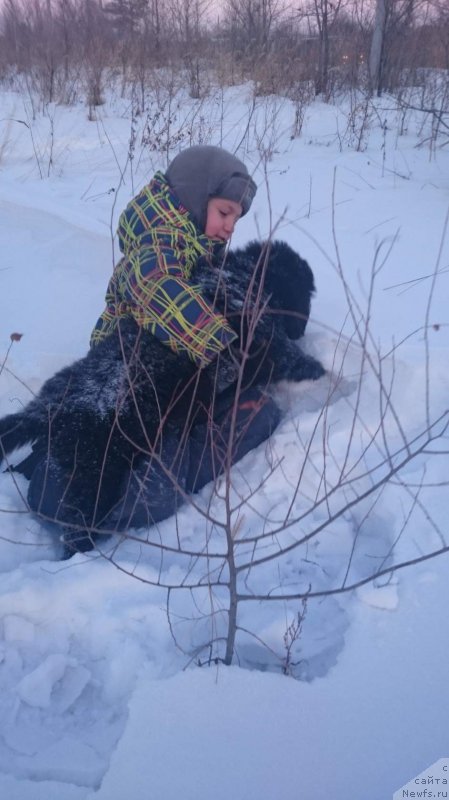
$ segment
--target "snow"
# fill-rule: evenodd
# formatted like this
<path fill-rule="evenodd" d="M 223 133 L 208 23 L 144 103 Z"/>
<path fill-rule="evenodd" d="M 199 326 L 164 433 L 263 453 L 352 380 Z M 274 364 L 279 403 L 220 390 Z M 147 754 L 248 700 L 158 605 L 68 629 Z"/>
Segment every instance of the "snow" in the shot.
<path fill-rule="evenodd" d="M 207 799 L 386 800 L 401 786 L 449 752 L 447 674 L 449 651 L 446 616 L 449 602 L 446 554 L 338 594 L 325 594 L 345 581 L 357 585 L 377 569 L 441 549 L 447 524 L 447 456 L 424 453 L 407 463 L 401 433 L 420 444 L 428 410 L 432 420 L 447 412 L 449 245 L 444 226 L 449 204 L 448 149 L 418 146 L 421 118 L 400 138 L 391 103 L 379 101 L 379 114 L 388 121 L 386 136 L 373 121 L 364 151 L 355 153 L 344 138 L 346 108 L 315 103 L 308 108 L 301 139 L 289 137 L 294 114 L 288 100 L 261 97 L 253 128 L 239 153 L 254 171 L 260 188 L 251 212 L 238 226 L 232 242 L 237 246 L 270 230 L 270 212 L 277 232 L 312 263 L 318 290 L 304 347 L 333 373 L 314 384 L 280 385 L 275 392 L 285 417 L 269 444 L 249 454 L 233 471 L 232 501 L 255 493 L 237 515 L 237 559 L 264 558 L 275 546 L 268 537 L 253 548 L 252 538 L 275 527 L 289 509 L 300 519 L 278 535 L 278 543 L 293 547 L 303 535 L 311 539 L 278 561 L 262 563 L 246 576 L 245 592 L 314 591 L 304 607 L 296 601 L 242 602 L 234 666 L 207 666 L 209 641 L 226 629 L 226 591 L 220 586 L 168 592 L 156 582 L 172 586 L 204 574 L 207 558 L 192 560 L 146 546 L 141 533 L 118 547 L 115 567 L 101 556 L 77 556 L 62 564 L 54 535 L 26 512 L 26 481 L 20 476 L 0 474 L 0 796 L 13 800 L 88 800 Z M 131 173 L 126 157 L 130 127 L 128 102 L 111 95 L 95 123 L 88 122 L 85 107 L 51 107 L 33 122 L 35 150 L 25 125 L 7 125 L 8 117 L 29 119 L 26 100 L 11 90 L 0 93 L 0 141 L 7 142 L 0 165 L 0 414 L 10 413 L 27 401 L 47 377 L 87 351 L 90 331 L 100 311 L 113 260 L 111 230 L 128 199 L 158 167 L 164 169 L 166 157 L 142 146 Z M 206 524 L 202 511 L 209 506 L 216 519 L 223 519 L 223 502 L 206 487 L 195 501 L 149 532 L 150 541 L 175 545 L 180 535 L 185 548 L 209 554 L 224 552 L 221 532 Z M 246 128 L 251 86 L 227 89 L 223 106 L 210 98 L 207 118 L 211 141 L 234 149 Z M 384 470 L 380 421 L 388 438 L 392 464 L 405 463 L 385 488 L 339 514 L 355 490 L 361 495 Z M 356 327 L 369 312 L 370 332 L 365 359 Z M 265 167 L 255 140 L 262 134 L 270 155 Z M 380 369 L 395 412 L 387 404 L 375 372 Z M 298 493 L 296 484 L 306 448 L 310 450 Z M 446 440 L 437 438 L 427 450 L 444 452 Z M 195 105 L 184 98 L 181 126 Z M 333 492 L 342 470 L 348 486 Z M 3 368 L 13 331 L 24 334 L 13 343 Z M 50 114 L 53 118 L 54 144 L 50 147 Z M 378 267 L 371 294 L 372 264 Z M 291 633 L 301 614 L 298 638 Z"/>
<path fill-rule="evenodd" d="M 281 797 L 287 800 L 355 797 L 370 800 L 390 799 L 394 790 L 449 750 L 446 703 L 435 703 L 435 688 L 443 689 L 446 679 L 447 640 L 429 622 L 437 608 L 447 608 L 448 592 L 445 576 L 449 562 L 446 555 L 428 590 L 418 601 L 410 585 L 404 593 L 395 616 L 380 617 L 376 611 L 360 607 L 355 610 L 348 642 L 334 670 L 324 679 L 308 683 L 294 682 L 284 677 L 229 668 L 191 671 L 157 682 L 144 669 L 130 704 L 128 726 L 112 758 L 110 769 L 99 792 L 88 795 L 89 800 L 121 800 L 129 786 L 129 774 L 133 775 L 133 796 L 138 800 L 155 796 L 167 800 L 207 798 L 246 800 Z M 424 572 L 417 584 L 420 590 L 429 574 Z M 430 655 L 434 685 L 428 680 Z M 207 696 L 207 704 L 201 704 L 201 697 Z"/>

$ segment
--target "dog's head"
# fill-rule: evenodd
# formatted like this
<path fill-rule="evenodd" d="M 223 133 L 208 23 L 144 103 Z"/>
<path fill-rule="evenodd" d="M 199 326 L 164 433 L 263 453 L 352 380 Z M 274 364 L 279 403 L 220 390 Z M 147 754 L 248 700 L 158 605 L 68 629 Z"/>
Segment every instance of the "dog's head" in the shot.
<path fill-rule="evenodd" d="M 315 291 L 314 277 L 311 269 L 307 262 L 298 255 L 287 243 L 280 241 L 264 243 L 254 241 L 240 252 L 246 258 L 251 260 L 255 268 L 259 269 L 264 281 L 264 291 L 270 295 L 269 307 L 285 314 L 280 313 L 287 337 L 291 339 L 297 339 L 303 335 L 310 314 L 311 298 Z"/>
<path fill-rule="evenodd" d="M 261 284 L 263 293 L 268 299 L 269 308 L 276 312 L 275 325 L 281 325 L 289 339 L 297 339 L 303 335 L 310 312 L 311 299 L 315 290 L 313 274 L 308 264 L 287 244 L 281 241 L 267 242 L 253 241 L 245 247 L 229 252 L 224 260 L 223 269 L 218 271 L 211 269 L 211 265 L 204 259 L 199 260 L 192 274 L 192 278 L 197 282 L 204 297 L 227 317 L 232 326 L 234 318 L 232 313 L 239 312 L 246 304 L 248 299 Z M 238 330 L 241 322 L 237 319 L 236 325 Z"/>

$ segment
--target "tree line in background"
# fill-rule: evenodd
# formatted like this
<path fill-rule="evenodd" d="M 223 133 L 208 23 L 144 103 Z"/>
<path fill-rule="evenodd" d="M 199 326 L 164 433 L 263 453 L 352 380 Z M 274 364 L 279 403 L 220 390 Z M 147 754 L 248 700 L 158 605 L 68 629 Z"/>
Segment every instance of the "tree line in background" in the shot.
<path fill-rule="evenodd" d="M 407 85 L 419 86 L 426 82 L 430 71 L 442 70 L 446 84 L 449 67 L 449 8 L 445 0 L 300 0 L 296 5 L 284 0 L 223 0 L 219 9 L 208 0 L 4 0 L 0 13 L 0 79 L 12 82 L 18 75 L 32 83 L 44 102 L 71 103 L 85 95 L 91 107 L 101 104 L 106 79 L 112 75 L 121 82 L 124 91 L 130 83 L 140 87 L 143 105 L 148 81 L 155 70 L 168 67 L 183 72 L 192 97 L 198 98 L 206 91 L 212 75 L 223 86 L 251 79 L 259 94 L 304 92 L 330 100 L 335 92 L 359 86 L 373 95 L 396 91 Z"/>

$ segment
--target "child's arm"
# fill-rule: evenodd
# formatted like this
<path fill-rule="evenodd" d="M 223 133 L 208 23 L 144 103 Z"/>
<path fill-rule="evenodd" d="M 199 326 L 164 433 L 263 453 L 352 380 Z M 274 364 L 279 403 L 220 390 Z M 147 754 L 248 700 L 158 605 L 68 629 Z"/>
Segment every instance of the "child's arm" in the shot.
<path fill-rule="evenodd" d="M 164 243 L 152 241 L 151 246 L 142 246 L 124 260 L 124 269 L 118 279 L 121 297 L 128 303 L 132 314 L 138 324 L 149 330 L 163 342 L 176 352 L 186 352 L 193 361 L 200 367 L 206 366 L 237 337 L 225 318 L 213 310 L 200 294 L 197 288 L 185 279 L 175 248 Z"/>

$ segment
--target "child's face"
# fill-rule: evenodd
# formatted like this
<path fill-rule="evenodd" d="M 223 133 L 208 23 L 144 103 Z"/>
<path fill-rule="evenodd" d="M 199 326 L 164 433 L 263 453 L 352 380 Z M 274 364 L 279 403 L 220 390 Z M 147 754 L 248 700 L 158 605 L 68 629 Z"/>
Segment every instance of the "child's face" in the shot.
<path fill-rule="evenodd" d="M 207 213 L 207 218 L 205 232 L 206 236 L 213 238 L 218 238 L 227 241 L 233 233 L 235 225 L 242 213 L 242 206 L 238 203 L 234 201 L 221 198 L 213 198 L 208 202 Z"/>

